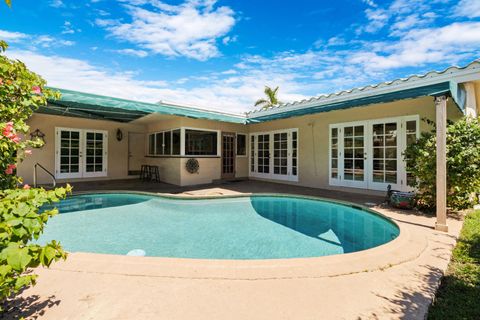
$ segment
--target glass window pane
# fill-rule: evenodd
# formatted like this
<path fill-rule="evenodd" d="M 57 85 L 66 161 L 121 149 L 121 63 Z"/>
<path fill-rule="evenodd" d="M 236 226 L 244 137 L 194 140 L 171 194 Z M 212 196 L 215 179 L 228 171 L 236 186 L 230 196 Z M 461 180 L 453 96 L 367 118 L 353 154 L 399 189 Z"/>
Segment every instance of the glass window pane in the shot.
<path fill-rule="evenodd" d="M 351 138 L 345 138 L 344 141 L 344 146 L 345 148 L 349 148 L 353 147 L 353 139 Z"/>
<path fill-rule="evenodd" d="M 395 123 L 386 123 L 385 126 L 385 134 L 396 134 L 397 124 Z"/>
<path fill-rule="evenodd" d="M 164 141 L 163 139 L 164 133 L 162 132 L 156 134 L 156 147 L 155 154 L 158 155 L 163 155 L 163 147 Z"/>
<path fill-rule="evenodd" d="M 344 151 L 344 157 L 347 158 L 353 158 L 353 149 L 351 148 L 345 148 Z"/>
<path fill-rule="evenodd" d="M 406 125 L 407 133 L 416 133 L 416 121 L 414 120 L 412 121 L 407 121 Z"/>
<path fill-rule="evenodd" d="M 385 158 L 396 159 L 397 157 L 397 148 L 385 148 Z"/>
<path fill-rule="evenodd" d="M 246 135 L 242 134 L 238 134 L 237 137 L 237 155 L 242 155 L 240 156 L 246 155 Z"/>
<path fill-rule="evenodd" d="M 149 148 L 148 153 L 151 155 L 155 154 L 155 134 L 150 134 L 149 137 Z"/>
<path fill-rule="evenodd" d="M 180 155 L 180 146 L 181 142 L 180 135 L 180 130 L 176 130 L 172 131 L 172 155 Z"/>
<path fill-rule="evenodd" d="M 354 157 L 357 158 L 364 158 L 365 154 L 364 156 L 364 149 L 362 148 L 356 148 L 354 152 Z"/>
<path fill-rule="evenodd" d="M 408 145 L 412 144 L 416 142 L 416 135 L 412 134 L 408 134 L 407 137 L 407 145 Z"/>
<path fill-rule="evenodd" d="M 355 137 L 356 136 L 363 136 L 364 134 L 364 127 L 362 126 L 356 126 L 354 130 Z"/>
<path fill-rule="evenodd" d="M 344 130 L 344 136 L 347 137 L 353 136 L 353 127 L 345 127 Z"/>
<path fill-rule="evenodd" d="M 378 159 L 379 158 L 383 158 L 384 156 L 384 148 L 374 148 L 373 151 L 373 157 Z"/>
<path fill-rule="evenodd" d="M 336 128 L 332 128 L 332 132 L 331 130 L 332 134 L 332 138 L 336 138 L 338 135 L 338 129 Z"/>
<path fill-rule="evenodd" d="M 397 144 L 397 139 L 396 135 L 386 135 L 385 138 L 385 145 L 388 146 L 396 146 Z"/>
<path fill-rule="evenodd" d="M 373 134 L 376 135 L 383 135 L 384 133 L 384 125 L 382 124 L 375 124 L 377 125 L 373 125 Z"/>
<path fill-rule="evenodd" d="M 185 153 L 188 155 L 217 155 L 217 142 L 218 136 L 217 132 L 205 131 L 186 129 L 185 132 Z"/>
<path fill-rule="evenodd" d="M 165 132 L 164 133 L 164 155 L 171 155 L 171 131 L 167 131 Z"/>

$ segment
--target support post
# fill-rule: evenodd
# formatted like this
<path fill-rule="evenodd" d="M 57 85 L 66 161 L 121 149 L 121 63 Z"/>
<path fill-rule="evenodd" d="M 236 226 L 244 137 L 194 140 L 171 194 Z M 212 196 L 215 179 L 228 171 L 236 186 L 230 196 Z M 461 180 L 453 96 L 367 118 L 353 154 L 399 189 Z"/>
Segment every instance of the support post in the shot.
<path fill-rule="evenodd" d="M 476 118 L 477 116 L 477 105 L 475 91 L 475 86 L 473 82 L 468 82 L 463 84 L 466 92 L 465 115 L 468 117 Z"/>
<path fill-rule="evenodd" d="M 448 232 L 448 228 L 446 219 L 447 217 L 446 203 L 447 189 L 447 178 L 446 155 L 446 139 L 447 117 L 447 96 L 446 95 L 435 97 L 436 121 L 436 220 L 435 229 L 444 232 Z"/>

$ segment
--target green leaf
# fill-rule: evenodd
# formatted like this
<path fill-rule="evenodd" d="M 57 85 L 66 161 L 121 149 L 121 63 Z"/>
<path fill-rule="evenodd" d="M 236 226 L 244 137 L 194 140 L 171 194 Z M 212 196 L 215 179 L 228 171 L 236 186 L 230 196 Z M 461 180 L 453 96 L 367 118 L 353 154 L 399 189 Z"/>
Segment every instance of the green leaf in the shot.
<path fill-rule="evenodd" d="M 13 248 L 7 252 L 7 263 L 15 270 L 21 272 L 25 271 L 26 268 L 30 262 L 32 258 L 29 254 L 29 252 L 27 248 L 20 248 L 16 247 L 18 248 Z"/>

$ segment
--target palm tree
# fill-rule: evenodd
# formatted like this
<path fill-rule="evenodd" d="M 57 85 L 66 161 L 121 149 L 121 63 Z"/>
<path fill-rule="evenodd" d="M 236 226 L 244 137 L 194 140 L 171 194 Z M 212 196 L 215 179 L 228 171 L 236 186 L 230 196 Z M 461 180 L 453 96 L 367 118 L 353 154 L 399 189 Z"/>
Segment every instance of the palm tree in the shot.
<path fill-rule="evenodd" d="M 263 110 L 265 110 L 276 105 L 282 103 L 278 100 L 277 95 L 279 87 L 278 86 L 274 89 L 270 88 L 269 86 L 265 86 L 264 92 L 266 96 L 266 98 L 264 98 L 260 99 L 255 102 L 255 106 L 257 106 L 261 105 Z"/>

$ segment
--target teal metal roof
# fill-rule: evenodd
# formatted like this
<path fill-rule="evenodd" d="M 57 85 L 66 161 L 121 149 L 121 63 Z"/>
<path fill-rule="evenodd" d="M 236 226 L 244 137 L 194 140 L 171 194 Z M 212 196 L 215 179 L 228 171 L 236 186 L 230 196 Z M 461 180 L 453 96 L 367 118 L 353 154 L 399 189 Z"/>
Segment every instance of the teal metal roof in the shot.
<path fill-rule="evenodd" d="M 424 96 L 434 96 L 449 93 L 451 89 L 450 86 L 450 81 L 437 84 L 414 88 L 396 91 L 353 99 L 328 104 L 314 105 L 306 108 L 287 110 L 281 112 L 257 116 L 247 119 L 247 123 L 256 123 L 305 115 L 345 109 L 379 103 L 385 103 L 399 100 Z"/>
<path fill-rule="evenodd" d="M 48 107 L 40 108 L 37 112 L 58 115 L 124 122 L 129 122 L 152 113 L 171 115 L 186 117 L 197 119 L 203 119 L 235 123 L 245 123 L 245 117 L 241 115 L 236 115 L 187 107 L 164 103 L 159 104 L 142 102 L 110 97 L 75 91 L 55 88 L 50 88 L 61 92 L 61 97 L 59 100 L 49 101 Z"/>

